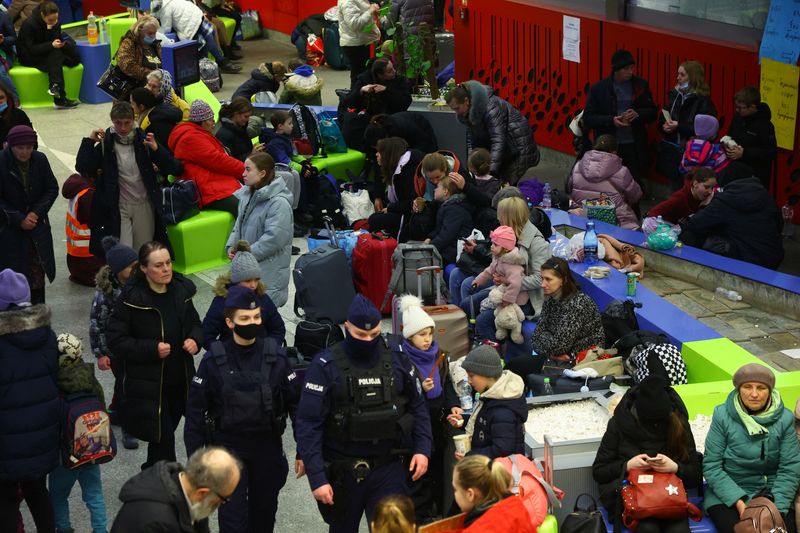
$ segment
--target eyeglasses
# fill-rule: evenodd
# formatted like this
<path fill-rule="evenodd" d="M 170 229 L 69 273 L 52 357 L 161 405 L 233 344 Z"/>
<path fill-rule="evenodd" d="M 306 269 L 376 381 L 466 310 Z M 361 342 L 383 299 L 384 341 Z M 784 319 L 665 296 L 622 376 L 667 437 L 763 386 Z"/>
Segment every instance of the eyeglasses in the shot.
<path fill-rule="evenodd" d="M 221 501 L 220 505 L 224 505 L 228 503 L 229 503 L 230 499 L 231 499 L 232 495 L 226 497 L 217 492 L 212 489 L 209 489 L 215 496 L 221 500 Z"/>

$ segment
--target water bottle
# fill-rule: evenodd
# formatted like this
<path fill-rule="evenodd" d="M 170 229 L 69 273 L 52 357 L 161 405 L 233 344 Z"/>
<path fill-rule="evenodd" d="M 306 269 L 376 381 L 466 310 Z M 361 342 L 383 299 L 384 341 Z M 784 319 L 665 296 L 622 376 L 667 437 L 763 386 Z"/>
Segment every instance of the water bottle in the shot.
<path fill-rule="evenodd" d="M 733 290 L 726 289 L 722 287 L 717 287 L 715 291 L 717 296 L 726 298 L 732 301 L 741 301 L 742 297 L 737 291 Z"/>
<path fill-rule="evenodd" d="M 460 398 L 461 407 L 463 411 L 463 414 L 471 414 L 473 407 L 473 402 L 472 389 L 467 380 L 463 378 L 459 383 L 459 390 L 461 391 Z"/>
<path fill-rule="evenodd" d="M 584 263 L 589 264 L 595 264 L 598 260 L 598 241 L 595 229 L 595 223 L 589 219 L 586 224 L 586 229 L 584 237 L 584 243 L 583 247 L 584 253 Z"/>
<path fill-rule="evenodd" d="M 543 195 L 541 205 L 545 209 L 550 209 L 552 206 L 551 191 L 551 187 L 549 183 L 545 183 L 543 191 Z"/>
<path fill-rule="evenodd" d="M 87 35 L 88 41 L 90 45 L 94 45 L 98 43 L 98 29 L 96 17 L 91 10 L 87 19 L 88 23 L 87 28 Z"/>
<path fill-rule="evenodd" d="M 550 378 L 544 378 L 543 393 L 543 395 L 552 395 L 555 393 L 554 392 L 550 383 Z"/>
<path fill-rule="evenodd" d="M 110 42 L 107 25 L 107 20 L 105 17 L 101 17 L 99 25 L 99 39 L 101 43 L 105 44 Z"/>
<path fill-rule="evenodd" d="M 793 208 L 790 204 L 786 203 L 781 209 L 783 221 L 782 237 L 789 238 L 793 235 L 794 231 L 794 227 L 792 221 L 794 216 L 794 212 Z"/>

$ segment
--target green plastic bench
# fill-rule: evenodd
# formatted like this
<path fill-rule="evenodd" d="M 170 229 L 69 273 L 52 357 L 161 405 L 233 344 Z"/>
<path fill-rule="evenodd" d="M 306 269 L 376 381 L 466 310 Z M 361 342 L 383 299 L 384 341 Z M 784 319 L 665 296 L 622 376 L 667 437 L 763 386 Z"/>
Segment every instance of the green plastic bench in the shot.
<path fill-rule="evenodd" d="M 234 224 L 234 217 L 229 213 L 223 211 L 203 210 L 196 215 L 177 224 L 167 226 L 167 233 L 175 255 L 173 266 L 175 270 L 183 274 L 189 274 L 226 265 L 229 261 L 225 251 L 225 245 L 232 229 Z"/>
<path fill-rule="evenodd" d="M 218 113 L 221 107 L 221 103 L 201 80 L 193 84 L 183 87 L 184 99 L 189 105 L 195 100 L 199 99 L 207 102 L 215 114 L 215 119 L 218 119 Z"/>
<path fill-rule="evenodd" d="M 47 74 L 35 68 L 16 64 L 8 71 L 19 93 L 21 105 L 26 108 L 40 108 L 53 106 L 53 97 L 48 93 L 49 83 Z M 80 63 L 77 67 L 64 67 L 63 71 L 67 96 L 71 99 L 78 99 L 79 97 L 84 68 Z"/>
<path fill-rule="evenodd" d="M 346 153 L 334 153 L 328 152 L 327 157 L 315 156 L 310 158 L 314 166 L 321 170 L 325 170 L 337 180 L 350 181 L 346 171 L 348 170 L 354 175 L 360 174 L 363 169 L 365 160 L 365 153 L 349 149 Z M 294 162 L 301 163 L 310 157 L 307 156 L 297 155 L 293 157 Z"/>
<path fill-rule="evenodd" d="M 121 17 L 107 20 L 107 26 L 109 35 L 110 51 L 112 59 L 119 46 L 120 40 L 131 27 L 136 23 L 137 19 L 132 17 Z"/>

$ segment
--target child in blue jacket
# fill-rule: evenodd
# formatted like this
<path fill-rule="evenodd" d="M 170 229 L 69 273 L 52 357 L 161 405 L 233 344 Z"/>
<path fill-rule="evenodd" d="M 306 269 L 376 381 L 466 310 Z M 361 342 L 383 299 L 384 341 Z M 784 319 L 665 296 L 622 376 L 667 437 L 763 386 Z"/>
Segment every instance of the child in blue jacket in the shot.
<path fill-rule="evenodd" d="M 446 174 L 439 182 L 434 192 L 434 198 L 440 205 L 436 214 L 436 224 L 433 230 L 424 242 L 435 246 L 442 256 L 442 260 L 445 265 L 456 262 L 457 248 L 457 241 L 470 235 L 473 227 L 472 212 L 472 207 L 467 201 L 465 196 L 450 177 Z"/>
<path fill-rule="evenodd" d="M 263 128 L 259 137 L 259 141 L 265 144 L 267 152 L 270 154 L 276 163 L 289 164 L 292 156 L 297 153 L 292 140 L 293 120 L 290 114 L 282 109 L 272 114 L 270 119 L 273 129 L 267 128 Z"/>

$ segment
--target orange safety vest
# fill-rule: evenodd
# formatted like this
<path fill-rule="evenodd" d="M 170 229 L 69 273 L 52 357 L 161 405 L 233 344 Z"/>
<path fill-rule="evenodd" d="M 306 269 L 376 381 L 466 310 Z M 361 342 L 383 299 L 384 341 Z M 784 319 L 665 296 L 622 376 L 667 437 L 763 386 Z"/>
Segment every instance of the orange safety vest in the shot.
<path fill-rule="evenodd" d="M 86 224 L 80 223 L 77 218 L 77 210 L 78 202 L 83 195 L 92 189 L 87 187 L 70 200 L 66 216 L 66 225 L 65 227 L 67 240 L 66 243 L 67 254 L 74 257 L 82 257 L 86 258 L 93 257 L 89 249 L 91 232 L 90 227 Z"/>

